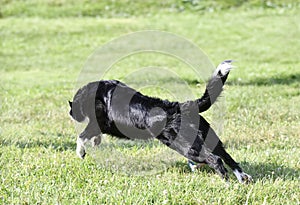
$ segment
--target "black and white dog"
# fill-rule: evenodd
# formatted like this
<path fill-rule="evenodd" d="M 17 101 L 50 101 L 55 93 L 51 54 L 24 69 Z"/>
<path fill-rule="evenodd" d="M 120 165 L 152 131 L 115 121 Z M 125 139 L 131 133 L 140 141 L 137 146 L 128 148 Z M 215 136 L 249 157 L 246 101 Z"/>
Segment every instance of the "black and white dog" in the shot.
<path fill-rule="evenodd" d="M 222 90 L 231 68 L 231 61 L 227 60 L 220 64 L 207 84 L 205 92 L 202 97 L 193 101 L 188 101 L 183 103 L 164 100 L 147 96 L 140 93 L 120 82 L 115 80 L 105 80 L 89 83 L 78 90 L 73 99 L 73 102 L 69 102 L 71 108 L 70 114 L 75 121 L 82 122 L 88 118 L 88 124 L 84 131 L 80 134 L 77 140 L 77 147 L 76 152 L 81 159 L 86 155 L 85 148 L 87 142 L 91 142 L 95 146 L 101 144 L 101 133 L 108 134 L 119 138 L 132 139 L 146 139 L 155 138 L 159 140 L 164 144 L 187 158 L 192 163 L 198 164 L 203 163 L 207 164 L 211 167 L 225 179 L 228 180 L 228 175 L 222 160 L 231 168 L 239 181 L 243 183 L 251 182 L 252 178 L 248 174 L 244 173 L 238 163 L 234 161 L 230 155 L 225 150 L 222 143 L 207 121 L 199 114 L 209 109 L 212 104 L 216 101 Z"/>

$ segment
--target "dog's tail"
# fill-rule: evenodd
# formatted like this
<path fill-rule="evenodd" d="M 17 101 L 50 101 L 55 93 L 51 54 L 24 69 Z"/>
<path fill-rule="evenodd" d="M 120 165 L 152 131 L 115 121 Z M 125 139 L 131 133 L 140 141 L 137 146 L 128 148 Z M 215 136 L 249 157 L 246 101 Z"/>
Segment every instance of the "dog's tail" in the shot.
<path fill-rule="evenodd" d="M 219 64 L 208 83 L 207 83 L 205 92 L 202 97 L 196 100 L 199 110 L 200 113 L 205 111 L 209 109 L 210 107 L 216 100 L 221 93 L 223 89 L 223 86 L 227 78 L 229 73 L 232 68 L 231 64 L 232 60 L 226 60 Z"/>

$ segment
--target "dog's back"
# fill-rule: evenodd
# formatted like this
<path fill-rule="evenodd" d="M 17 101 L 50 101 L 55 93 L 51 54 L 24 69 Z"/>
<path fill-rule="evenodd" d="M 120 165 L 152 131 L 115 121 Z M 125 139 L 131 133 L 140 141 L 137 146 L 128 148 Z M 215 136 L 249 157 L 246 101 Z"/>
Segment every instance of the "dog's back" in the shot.
<path fill-rule="evenodd" d="M 171 102 L 157 98 L 150 97 L 142 94 L 122 83 L 115 80 L 109 80 L 107 81 L 99 81 L 93 85 L 97 85 L 98 82 L 98 87 L 95 98 L 95 109 L 97 121 L 102 132 L 121 138 L 142 139 L 147 139 L 156 137 L 163 129 L 170 115 L 176 111 L 178 104 L 177 102 Z"/>

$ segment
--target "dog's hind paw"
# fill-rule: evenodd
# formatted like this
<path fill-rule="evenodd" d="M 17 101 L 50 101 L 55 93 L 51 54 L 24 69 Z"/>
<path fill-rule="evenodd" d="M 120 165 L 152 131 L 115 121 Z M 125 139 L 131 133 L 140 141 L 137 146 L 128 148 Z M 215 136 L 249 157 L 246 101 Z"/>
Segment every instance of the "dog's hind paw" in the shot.
<path fill-rule="evenodd" d="M 197 166 L 193 161 L 189 160 L 188 161 L 188 165 L 192 173 L 193 172 L 194 172 L 197 167 Z"/>
<path fill-rule="evenodd" d="M 206 164 L 204 163 L 200 163 L 196 164 L 196 163 L 190 160 L 188 160 L 188 165 L 191 171 L 192 172 L 196 171 L 195 170 L 200 168 Z"/>
<path fill-rule="evenodd" d="M 239 170 L 234 170 L 233 172 L 239 181 L 240 183 L 247 184 L 253 182 L 253 180 L 251 176 L 243 172 L 237 171 Z"/>

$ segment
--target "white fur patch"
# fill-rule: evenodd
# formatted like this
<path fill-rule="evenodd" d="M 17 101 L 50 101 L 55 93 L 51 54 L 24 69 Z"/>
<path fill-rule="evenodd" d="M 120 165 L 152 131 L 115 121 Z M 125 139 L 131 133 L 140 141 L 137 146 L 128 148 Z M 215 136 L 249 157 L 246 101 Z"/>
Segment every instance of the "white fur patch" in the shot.
<path fill-rule="evenodd" d="M 222 75 L 226 75 L 233 67 L 231 63 L 232 62 L 227 61 L 229 62 L 224 61 L 223 63 L 222 61 L 221 65 L 220 63 L 214 73 L 214 75 L 217 75 L 219 71 L 220 71 Z"/>
<path fill-rule="evenodd" d="M 85 150 L 84 143 L 82 139 L 78 137 L 77 140 L 77 141 L 76 153 L 82 160 L 85 153 Z"/>
<path fill-rule="evenodd" d="M 233 169 L 233 172 L 237 178 L 240 183 L 247 183 L 252 181 L 252 177 L 249 175 L 243 172 L 239 172 L 236 168 L 234 171 Z"/>
<path fill-rule="evenodd" d="M 196 165 L 190 161 L 188 161 L 188 165 L 193 173 L 196 169 L 197 167 L 197 165 Z"/>
<path fill-rule="evenodd" d="M 240 182 L 242 182 L 242 178 L 241 173 L 237 170 L 233 170 L 233 172 L 239 181 Z"/>
<path fill-rule="evenodd" d="M 93 147 L 98 146 L 101 142 L 101 135 L 98 135 L 93 137 L 89 140 L 90 139 L 85 139 L 83 140 L 82 138 L 78 137 L 77 140 L 76 154 L 82 159 L 83 159 L 86 153 L 86 147 L 90 147 L 89 146 Z"/>

